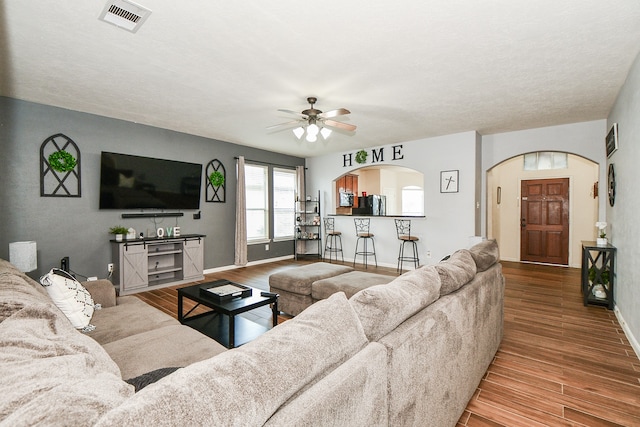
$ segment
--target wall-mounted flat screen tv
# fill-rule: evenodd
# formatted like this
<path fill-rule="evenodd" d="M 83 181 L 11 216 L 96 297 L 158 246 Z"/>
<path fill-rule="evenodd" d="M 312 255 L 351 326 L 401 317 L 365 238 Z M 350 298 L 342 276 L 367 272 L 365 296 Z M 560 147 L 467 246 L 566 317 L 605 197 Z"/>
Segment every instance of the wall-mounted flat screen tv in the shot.
<path fill-rule="evenodd" d="M 100 195 L 99 209 L 199 209 L 202 174 L 202 165 L 193 163 L 106 152 L 102 152 L 101 157 Z"/>

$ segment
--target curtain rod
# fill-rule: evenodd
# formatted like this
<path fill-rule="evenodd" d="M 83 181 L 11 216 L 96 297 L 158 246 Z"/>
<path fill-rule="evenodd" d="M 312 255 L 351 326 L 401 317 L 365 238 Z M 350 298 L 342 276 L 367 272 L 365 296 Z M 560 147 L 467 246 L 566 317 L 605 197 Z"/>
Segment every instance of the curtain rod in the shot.
<path fill-rule="evenodd" d="M 290 168 L 295 168 L 298 166 L 296 165 L 284 165 L 267 162 L 255 160 L 247 159 L 245 157 L 245 161 L 248 162 L 261 164 L 273 166 L 277 167 Z M 238 157 L 234 157 L 234 159 L 238 160 Z M 305 170 L 307 169 L 305 166 Z"/>

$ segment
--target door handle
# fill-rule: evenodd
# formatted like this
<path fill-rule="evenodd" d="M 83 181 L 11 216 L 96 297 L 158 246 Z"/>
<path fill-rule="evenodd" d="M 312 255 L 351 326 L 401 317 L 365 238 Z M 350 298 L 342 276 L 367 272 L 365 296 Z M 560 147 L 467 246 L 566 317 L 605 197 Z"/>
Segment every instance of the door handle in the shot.
<path fill-rule="evenodd" d="M 526 220 L 525 218 L 521 218 L 521 228 L 525 228 L 526 226 Z"/>

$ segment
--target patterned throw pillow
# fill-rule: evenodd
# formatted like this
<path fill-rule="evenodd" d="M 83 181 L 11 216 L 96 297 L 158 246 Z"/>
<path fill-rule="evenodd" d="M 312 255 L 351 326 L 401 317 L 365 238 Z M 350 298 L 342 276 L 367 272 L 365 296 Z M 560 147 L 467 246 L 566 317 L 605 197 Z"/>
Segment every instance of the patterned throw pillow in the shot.
<path fill-rule="evenodd" d="M 49 296 L 55 304 L 66 316 L 74 327 L 85 332 L 95 329 L 95 327 L 89 324 L 95 308 L 93 300 L 89 292 L 72 276 L 63 270 L 54 268 L 48 273 L 41 277 L 40 281 L 47 291 Z"/>

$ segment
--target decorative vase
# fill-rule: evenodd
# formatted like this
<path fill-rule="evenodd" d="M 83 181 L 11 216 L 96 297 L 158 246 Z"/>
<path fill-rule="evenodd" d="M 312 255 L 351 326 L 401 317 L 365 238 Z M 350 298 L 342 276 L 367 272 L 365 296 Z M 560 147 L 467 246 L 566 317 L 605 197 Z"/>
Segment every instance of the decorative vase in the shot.
<path fill-rule="evenodd" d="M 608 241 L 606 237 L 604 238 L 600 238 L 600 237 L 596 239 L 596 242 L 598 246 L 606 246 Z"/>
<path fill-rule="evenodd" d="M 123 239 L 123 234 L 116 234 L 115 237 L 116 241 L 122 241 Z"/>

